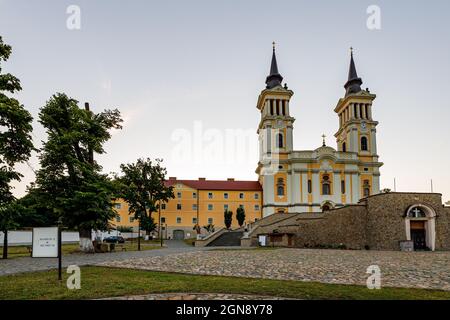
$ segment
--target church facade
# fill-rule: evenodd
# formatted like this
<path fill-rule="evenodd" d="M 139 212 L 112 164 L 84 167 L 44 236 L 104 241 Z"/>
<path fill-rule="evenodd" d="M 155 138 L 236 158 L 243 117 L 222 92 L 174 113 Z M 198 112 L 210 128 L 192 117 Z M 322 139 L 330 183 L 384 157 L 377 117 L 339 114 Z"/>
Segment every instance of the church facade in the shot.
<path fill-rule="evenodd" d="M 323 145 L 314 150 L 293 150 L 294 119 L 290 113 L 290 100 L 294 92 L 282 83 L 283 78 L 279 73 L 274 46 L 269 77 L 266 80 L 266 87 L 260 94 L 256 105 L 262 117 L 258 128 L 260 156 L 256 172 L 264 191 L 263 198 L 263 217 L 276 213 L 320 212 L 358 203 L 360 199 L 380 192 L 380 168 L 383 164 L 379 160 L 377 152 L 376 129 L 378 122 L 373 119 L 372 108 L 376 95 L 361 88 L 362 81 L 357 74 L 353 53 L 351 55 L 348 80 L 345 85 L 345 96 L 340 99 L 334 109 L 339 128 L 335 135 L 338 149 L 326 145 L 324 136 Z"/>

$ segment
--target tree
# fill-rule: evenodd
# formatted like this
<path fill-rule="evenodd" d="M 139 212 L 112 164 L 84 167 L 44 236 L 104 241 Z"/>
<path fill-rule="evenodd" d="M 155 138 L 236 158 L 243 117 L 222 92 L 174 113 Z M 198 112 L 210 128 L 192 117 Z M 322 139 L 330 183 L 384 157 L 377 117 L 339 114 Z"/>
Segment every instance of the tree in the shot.
<path fill-rule="evenodd" d="M 147 235 L 149 235 L 149 234 L 157 229 L 157 225 L 155 222 L 153 217 L 149 216 L 145 216 L 144 218 L 143 216 L 140 222 L 142 230 L 145 230 Z"/>
<path fill-rule="evenodd" d="M 0 35 L 0 231 L 4 232 L 4 237 L 3 257 L 7 259 L 7 232 L 17 226 L 16 220 L 17 216 L 13 209 L 17 208 L 15 203 L 15 198 L 12 193 L 12 189 L 11 182 L 21 180 L 22 176 L 15 168 L 15 164 L 26 162 L 34 149 L 31 136 L 33 119 L 31 115 L 18 100 L 8 97 L 5 93 L 14 94 L 22 90 L 19 79 L 8 73 L 2 74 L 2 69 L 1 62 L 9 60 L 12 50 L 11 46 L 4 44 L 2 37 Z"/>
<path fill-rule="evenodd" d="M 242 227 L 245 221 L 246 216 L 245 213 L 245 209 L 241 207 L 240 206 L 237 210 L 236 214 L 236 218 L 240 227 Z"/>
<path fill-rule="evenodd" d="M 157 158 L 154 162 L 148 158 L 146 159 L 138 159 L 136 163 L 126 164 L 121 165 L 122 175 L 115 178 L 118 184 L 118 196 L 125 200 L 129 206 L 129 213 L 134 215 L 135 219 L 138 219 L 139 225 L 148 218 L 151 218 L 152 213 L 157 211 L 158 205 L 163 202 L 166 202 L 174 198 L 173 187 L 165 185 L 165 177 L 168 171 L 162 165 L 162 160 Z M 140 250 L 140 242 L 138 242 L 138 250 Z"/>
<path fill-rule="evenodd" d="M 213 224 L 209 224 L 205 226 L 202 227 L 209 233 L 211 233 L 215 232 L 215 226 Z"/>
<path fill-rule="evenodd" d="M 224 223 L 227 229 L 230 229 L 232 224 L 232 220 L 233 212 L 229 210 L 225 210 L 224 213 Z"/>
<path fill-rule="evenodd" d="M 101 173 L 102 168 L 94 159 L 94 154 L 104 154 L 103 144 L 111 138 L 110 130 L 115 129 L 121 129 L 122 120 L 118 110 L 106 110 L 100 113 L 96 114 L 89 110 L 88 106 L 84 109 L 78 108 L 78 102 L 64 94 L 59 93 L 52 96 L 45 106 L 41 108 L 39 115 L 39 122 L 45 127 L 48 137 L 44 144 L 39 158 L 41 167 L 36 176 L 36 186 L 45 194 L 54 213 L 60 217 L 64 226 L 78 230 L 80 237 L 80 249 L 84 252 L 95 252 L 91 239 L 92 230 L 107 230 L 109 226 L 108 221 L 118 215 L 113 208 L 113 200 L 115 192 L 114 184 L 108 176 Z"/>

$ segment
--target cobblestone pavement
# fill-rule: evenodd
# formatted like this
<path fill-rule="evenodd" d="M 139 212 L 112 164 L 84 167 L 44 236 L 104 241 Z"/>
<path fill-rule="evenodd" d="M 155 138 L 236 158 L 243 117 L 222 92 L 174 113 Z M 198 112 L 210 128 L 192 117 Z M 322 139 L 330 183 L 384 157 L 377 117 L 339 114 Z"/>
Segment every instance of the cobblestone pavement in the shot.
<path fill-rule="evenodd" d="M 279 249 L 275 250 L 229 250 L 192 252 L 161 257 L 151 257 L 114 262 L 108 262 L 101 265 L 108 266 L 196 274 L 263 278 L 289 280 L 314 281 L 326 283 L 353 284 L 365 285 L 368 277 L 367 268 L 372 265 L 378 265 L 381 269 L 382 276 L 380 285 L 388 287 L 408 287 L 438 289 L 450 291 L 450 252 L 405 252 L 371 251 L 318 250 L 312 249 Z"/>
<path fill-rule="evenodd" d="M 98 299 L 101 300 L 291 300 L 287 298 L 255 295 L 226 294 L 212 293 L 171 293 L 167 294 L 152 294 L 132 296 L 114 297 L 110 298 Z"/>
<path fill-rule="evenodd" d="M 169 240 L 164 241 L 168 248 L 141 251 L 129 251 L 108 253 L 96 254 L 72 254 L 64 256 L 62 260 L 63 267 L 66 267 L 70 265 L 76 265 L 80 266 L 100 264 L 101 262 L 112 261 L 131 260 L 148 257 L 159 257 L 195 251 L 209 250 L 212 248 L 197 248 L 186 245 L 183 241 Z M 36 258 L 24 257 L 22 258 L 17 258 L 4 260 L 0 259 L 0 276 L 4 275 L 27 272 L 48 270 L 57 268 L 57 258 Z"/>

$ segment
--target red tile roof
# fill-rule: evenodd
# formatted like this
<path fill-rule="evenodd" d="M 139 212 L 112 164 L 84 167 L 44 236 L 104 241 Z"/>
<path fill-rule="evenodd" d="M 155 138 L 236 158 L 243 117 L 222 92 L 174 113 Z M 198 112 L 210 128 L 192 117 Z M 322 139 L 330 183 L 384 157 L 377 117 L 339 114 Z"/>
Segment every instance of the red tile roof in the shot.
<path fill-rule="evenodd" d="M 171 186 L 177 183 L 180 183 L 192 188 L 200 190 L 219 190 L 242 191 L 262 191 L 262 187 L 258 181 L 232 181 L 228 180 L 224 181 L 220 180 L 186 180 L 170 179 L 166 181 L 166 186 Z"/>

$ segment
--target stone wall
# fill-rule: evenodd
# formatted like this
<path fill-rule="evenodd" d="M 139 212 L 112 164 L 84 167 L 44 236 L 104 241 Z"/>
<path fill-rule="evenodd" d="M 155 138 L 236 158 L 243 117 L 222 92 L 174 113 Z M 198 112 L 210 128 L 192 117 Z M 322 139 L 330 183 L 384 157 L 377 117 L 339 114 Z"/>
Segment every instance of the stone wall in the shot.
<path fill-rule="evenodd" d="M 436 222 L 436 250 L 450 250 L 449 235 L 449 216 L 448 212 L 444 211 L 440 194 L 420 193 L 388 193 L 373 196 L 365 199 L 367 206 L 367 242 L 371 249 L 380 250 L 399 250 L 399 241 L 406 240 L 405 216 L 409 206 L 421 204 L 432 208 L 437 213 Z"/>
<path fill-rule="evenodd" d="M 313 213 L 300 213 L 283 220 L 268 218 L 261 220 L 250 236 L 249 243 L 253 246 L 258 244 L 257 239 L 258 235 L 275 233 L 291 233 L 295 234 L 293 243 L 295 247 L 339 247 L 351 249 L 400 250 L 400 241 L 406 241 L 406 231 L 405 216 L 409 207 L 413 205 L 424 205 L 433 209 L 436 213 L 436 250 L 450 250 L 450 207 L 443 207 L 440 194 L 420 193 L 387 193 L 372 196 L 361 200 L 359 204 L 347 206 L 321 214 Z"/>

